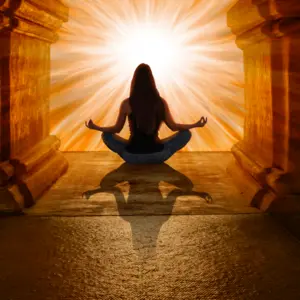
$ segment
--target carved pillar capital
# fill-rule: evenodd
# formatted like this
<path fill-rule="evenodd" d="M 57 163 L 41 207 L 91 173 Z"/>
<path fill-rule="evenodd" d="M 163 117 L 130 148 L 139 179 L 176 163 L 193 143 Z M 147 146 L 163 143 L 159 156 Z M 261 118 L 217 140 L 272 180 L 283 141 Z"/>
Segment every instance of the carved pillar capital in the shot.
<path fill-rule="evenodd" d="M 68 9 L 60 0 L 46 0 L 42 1 L 36 0 L 2 0 L 2 4 L 0 1 L 0 29 L 2 33 L 7 32 L 15 32 L 33 37 L 52 43 L 58 39 L 57 31 L 62 25 L 62 24 L 68 20 Z"/>
<path fill-rule="evenodd" d="M 282 37 L 299 31 L 300 25 L 300 2 L 297 0 L 243 0 L 237 2 L 230 10 L 228 13 L 227 23 L 233 33 L 237 36 L 236 43 L 242 49 L 254 43 L 257 43 L 265 39 L 271 38 Z"/>

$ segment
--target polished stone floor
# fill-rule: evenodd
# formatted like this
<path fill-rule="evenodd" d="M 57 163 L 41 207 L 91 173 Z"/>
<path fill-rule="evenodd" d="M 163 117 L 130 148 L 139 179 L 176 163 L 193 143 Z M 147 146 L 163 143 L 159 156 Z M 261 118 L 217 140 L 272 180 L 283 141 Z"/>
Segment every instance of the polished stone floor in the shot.
<path fill-rule="evenodd" d="M 227 164 L 233 159 L 231 152 L 178 153 L 162 165 L 135 166 L 126 164 L 114 153 L 106 152 L 83 152 L 81 153 L 65 153 L 70 166 L 68 171 L 40 200 L 34 207 L 26 212 L 31 215 L 120 215 L 152 215 L 171 214 L 175 215 L 206 214 L 258 213 L 258 211 L 247 203 L 240 192 L 236 188 L 233 181 L 226 171 Z"/>
<path fill-rule="evenodd" d="M 177 154 L 165 166 L 147 166 L 146 170 L 136 167 L 123 165 L 119 157 L 106 153 L 67 153 L 71 169 L 40 200 L 35 207 L 30 209 L 22 216 L 0 218 L 0 300 L 69 300 L 122 299 L 126 300 L 159 299 L 269 300 L 300 300 L 300 241 L 284 227 L 280 219 L 269 216 L 249 206 L 226 173 L 226 166 L 232 158 L 230 153 Z"/>
<path fill-rule="evenodd" d="M 124 299 L 129 300 L 152 299 L 180 299 L 192 300 L 196 299 L 253 300 L 300 300 L 300 242 L 267 216 L 260 214 L 239 214 L 237 215 L 137 216 L 42 217 L 14 217 L 0 220 L 0 295 L 3 300 L 67 300 Z"/>

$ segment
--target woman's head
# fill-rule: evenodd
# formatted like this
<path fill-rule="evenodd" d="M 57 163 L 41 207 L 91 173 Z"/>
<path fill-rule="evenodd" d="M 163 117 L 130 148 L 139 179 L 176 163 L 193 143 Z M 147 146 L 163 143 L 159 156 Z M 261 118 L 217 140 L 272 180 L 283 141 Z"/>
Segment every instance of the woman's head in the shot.
<path fill-rule="evenodd" d="M 155 128 L 156 124 L 162 120 L 162 101 L 159 93 L 157 89 L 154 77 L 151 69 L 149 65 L 145 64 L 140 64 L 136 69 L 133 76 L 131 83 L 130 96 L 130 104 L 133 112 L 136 117 L 138 127 L 145 133 L 151 133 Z"/>
<path fill-rule="evenodd" d="M 133 78 L 131 82 L 131 88 L 130 95 L 137 94 L 135 93 L 140 93 L 140 94 L 148 92 L 153 93 L 158 93 L 156 86 L 154 77 L 152 73 L 152 71 L 149 65 L 145 64 L 140 64 L 136 69 L 134 73 Z"/>

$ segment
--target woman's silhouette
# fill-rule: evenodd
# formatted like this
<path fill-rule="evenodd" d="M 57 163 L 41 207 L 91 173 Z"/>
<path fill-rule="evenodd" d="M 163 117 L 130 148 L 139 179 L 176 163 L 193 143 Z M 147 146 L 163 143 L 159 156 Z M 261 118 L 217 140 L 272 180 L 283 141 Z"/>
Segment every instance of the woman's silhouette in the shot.
<path fill-rule="evenodd" d="M 146 64 L 140 64 L 135 71 L 131 84 L 130 97 L 122 102 L 120 108 L 118 117 L 115 125 L 108 127 L 101 127 L 94 124 L 92 120 L 86 121 L 86 126 L 91 129 L 103 132 L 102 138 L 107 147 L 121 156 L 126 162 L 135 164 L 144 163 L 162 163 L 187 144 L 191 137 L 190 129 L 197 127 L 203 127 L 207 122 L 207 118 L 202 117 L 199 121 L 193 124 L 179 124 L 175 122 L 170 112 L 167 102 L 161 98 L 156 86 L 154 78 L 150 67 Z M 158 131 L 163 121 L 173 131 L 179 131 L 169 138 L 160 140 L 158 137 Z M 126 140 L 117 135 L 122 129 L 125 123 L 127 115 L 128 116 L 131 134 L 129 140 Z"/>

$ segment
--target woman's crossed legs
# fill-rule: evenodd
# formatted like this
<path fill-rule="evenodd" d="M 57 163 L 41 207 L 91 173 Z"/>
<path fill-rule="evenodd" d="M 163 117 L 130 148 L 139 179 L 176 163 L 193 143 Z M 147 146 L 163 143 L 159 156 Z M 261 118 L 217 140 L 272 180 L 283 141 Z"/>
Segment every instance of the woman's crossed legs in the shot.
<path fill-rule="evenodd" d="M 133 164 L 155 164 L 162 163 L 171 157 L 175 153 L 181 149 L 190 141 L 191 137 L 191 132 L 188 130 L 184 130 L 178 132 L 171 136 L 165 139 L 160 140 L 164 144 L 164 148 L 162 151 L 153 153 L 145 154 L 133 154 L 126 151 L 126 147 L 129 142 L 117 135 L 110 133 L 103 133 L 102 138 L 106 146 L 112 151 L 116 153 L 121 157 L 127 162 Z"/>

